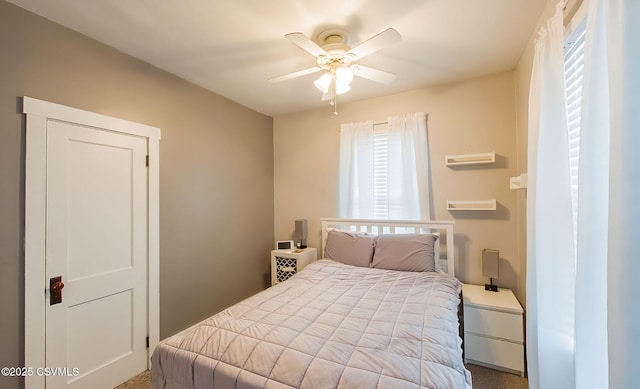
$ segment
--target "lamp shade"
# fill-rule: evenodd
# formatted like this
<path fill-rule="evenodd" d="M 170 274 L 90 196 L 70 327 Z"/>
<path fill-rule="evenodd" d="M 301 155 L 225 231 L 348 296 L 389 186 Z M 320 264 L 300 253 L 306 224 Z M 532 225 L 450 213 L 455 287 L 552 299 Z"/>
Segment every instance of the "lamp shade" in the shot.
<path fill-rule="evenodd" d="M 326 72 L 321 77 L 317 79 L 314 83 L 317 89 L 324 93 L 328 93 L 329 88 L 331 81 L 332 83 L 333 78 L 330 73 Z"/>
<path fill-rule="evenodd" d="M 324 93 L 328 93 L 340 95 L 346 93 L 351 89 L 350 84 L 353 79 L 353 71 L 349 68 L 339 68 L 334 71 L 327 71 L 313 83 L 317 89 Z M 334 92 L 331 92 L 332 82 L 334 88 Z"/>
<path fill-rule="evenodd" d="M 499 274 L 499 251 L 490 249 L 483 249 L 482 254 L 482 260 L 483 276 L 491 278 L 498 278 Z"/>
<path fill-rule="evenodd" d="M 299 219 L 295 220 L 295 230 L 294 237 L 295 235 L 295 240 L 299 242 L 306 241 L 307 237 L 307 219 Z"/>
<path fill-rule="evenodd" d="M 353 71 L 349 68 L 338 68 L 336 71 L 336 94 L 340 95 L 346 93 L 351 89 L 350 84 L 353 79 Z"/>

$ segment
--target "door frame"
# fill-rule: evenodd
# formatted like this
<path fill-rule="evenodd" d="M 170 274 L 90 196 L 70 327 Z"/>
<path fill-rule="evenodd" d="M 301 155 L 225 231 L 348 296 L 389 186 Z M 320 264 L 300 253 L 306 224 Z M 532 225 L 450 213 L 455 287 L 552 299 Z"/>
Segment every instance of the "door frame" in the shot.
<path fill-rule="evenodd" d="M 25 376 L 25 388 L 45 388 L 45 377 L 36 375 L 36 369 L 47 367 L 45 363 L 46 293 L 48 286 L 45 269 L 46 218 L 47 140 L 47 123 L 50 119 L 89 127 L 147 138 L 149 162 L 148 171 L 148 264 L 147 317 L 149 342 L 147 366 L 150 367 L 151 353 L 159 341 L 159 143 L 161 130 L 158 128 L 24 96 L 22 100 L 22 113 L 26 115 L 25 199 L 25 367 L 33 369 L 34 374 Z"/>

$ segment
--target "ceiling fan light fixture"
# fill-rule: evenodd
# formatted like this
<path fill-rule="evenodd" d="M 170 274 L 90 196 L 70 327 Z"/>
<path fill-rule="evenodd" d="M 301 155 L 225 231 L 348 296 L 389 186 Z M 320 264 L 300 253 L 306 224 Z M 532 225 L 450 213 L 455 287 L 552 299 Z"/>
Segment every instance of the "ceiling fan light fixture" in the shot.
<path fill-rule="evenodd" d="M 329 88 L 333 78 L 329 72 L 326 72 L 319 78 L 314 82 L 315 87 L 318 89 L 323 93 L 328 93 Z"/>
<path fill-rule="evenodd" d="M 353 72 L 350 68 L 344 67 L 336 69 L 336 94 L 340 95 L 346 93 L 351 89 L 350 84 L 353 79 Z"/>
<path fill-rule="evenodd" d="M 337 95 L 341 95 L 346 93 L 351 90 L 351 89 L 350 85 L 342 85 L 338 84 L 337 86 L 336 84 L 336 93 Z"/>
<path fill-rule="evenodd" d="M 346 93 L 351 89 L 350 84 L 353 79 L 353 71 L 348 68 L 337 68 L 334 73 L 328 71 L 315 81 L 314 84 L 318 90 L 325 94 L 329 93 L 333 83 L 334 84 L 335 90 L 335 94 L 340 95 Z"/>
<path fill-rule="evenodd" d="M 299 32 L 289 33 L 284 36 L 295 44 L 315 57 L 317 66 L 307 69 L 287 74 L 269 79 L 270 82 L 278 82 L 325 70 L 323 74 L 314 82 L 315 87 L 322 92 L 322 101 L 330 101 L 334 106 L 334 114 L 337 114 L 337 96 L 349 92 L 354 75 L 384 84 L 388 84 L 395 78 L 394 74 L 352 63 L 379 50 L 385 46 L 399 41 L 402 37 L 396 30 L 389 28 L 353 47 L 349 47 L 349 34 L 340 28 L 323 30 L 318 36 L 316 42 Z"/>

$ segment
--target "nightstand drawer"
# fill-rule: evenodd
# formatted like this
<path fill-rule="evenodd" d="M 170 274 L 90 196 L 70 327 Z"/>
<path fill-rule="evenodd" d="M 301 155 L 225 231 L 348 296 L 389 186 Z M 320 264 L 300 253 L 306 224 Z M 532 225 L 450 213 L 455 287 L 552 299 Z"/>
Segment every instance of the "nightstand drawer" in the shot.
<path fill-rule="evenodd" d="M 475 361 L 505 368 L 521 372 L 524 372 L 524 345 L 518 344 L 507 341 L 483 337 L 465 333 L 464 341 L 465 345 L 465 359 L 469 361 Z"/>
<path fill-rule="evenodd" d="M 464 331 L 496 338 L 505 339 L 523 343 L 523 323 L 521 315 L 471 307 L 464 307 Z"/>

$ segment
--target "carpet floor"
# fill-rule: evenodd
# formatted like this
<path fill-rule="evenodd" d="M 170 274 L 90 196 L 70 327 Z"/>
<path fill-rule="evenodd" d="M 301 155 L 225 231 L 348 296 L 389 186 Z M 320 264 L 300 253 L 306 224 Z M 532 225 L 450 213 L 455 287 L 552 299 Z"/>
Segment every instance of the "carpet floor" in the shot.
<path fill-rule="evenodd" d="M 473 389 L 528 389 L 528 380 L 520 376 L 487 368 L 475 365 L 469 364 L 465 367 L 472 373 Z M 151 388 L 151 379 L 149 371 L 145 371 L 114 389 L 147 389 Z"/>

